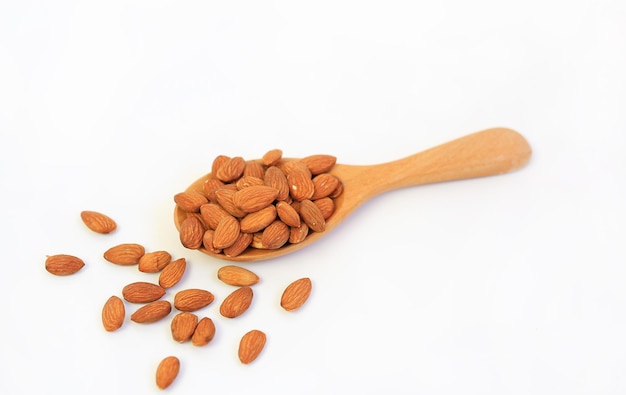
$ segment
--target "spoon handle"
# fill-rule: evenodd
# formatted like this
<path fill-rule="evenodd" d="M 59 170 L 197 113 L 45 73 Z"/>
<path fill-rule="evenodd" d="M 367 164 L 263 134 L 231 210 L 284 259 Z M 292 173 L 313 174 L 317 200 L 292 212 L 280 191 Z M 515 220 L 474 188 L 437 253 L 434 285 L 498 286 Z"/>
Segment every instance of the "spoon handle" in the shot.
<path fill-rule="evenodd" d="M 481 177 L 506 173 L 522 167 L 528 162 L 531 155 L 531 149 L 525 138 L 514 130 L 503 128 L 493 128 L 471 134 L 434 147 L 398 160 L 377 165 L 370 169 L 370 177 L 374 173 L 380 183 L 377 193 L 399 188 L 441 182 Z"/>

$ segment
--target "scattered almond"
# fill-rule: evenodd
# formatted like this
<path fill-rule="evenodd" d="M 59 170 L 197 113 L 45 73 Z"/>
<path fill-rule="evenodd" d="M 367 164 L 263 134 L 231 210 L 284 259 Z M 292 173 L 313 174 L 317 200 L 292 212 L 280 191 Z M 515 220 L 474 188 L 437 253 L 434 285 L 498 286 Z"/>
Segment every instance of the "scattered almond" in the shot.
<path fill-rule="evenodd" d="M 164 300 L 160 300 L 158 301 L 152 302 L 145 305 L 136 310 L 130 317 L 131 320 L 137 323 L 151 323 L 156 322 L 166 317 L 170 314 L 171 310 L 171 302 Z"/>
<path fill-rule="evenodd" d="M 234 291 L 225 298 L 220 306 L 220 314 L 225 317 L 230 318 L 234 318 L 239 316 L 247 310 L 251 304 L 253 297 L 253 292 L 251 288 L 247 286 L 243 286 Z"/>
<path fill-rule="evenodd" d="M 103 255 L 106 260 L 112 263 L 120 265 L 133 265 L 138 264 L 139 260 L 145 253 L 145 249 L 142 245 L 134 243 L 123 243 L 110 248 Z"/>
<path fill-rule="evenodd" d="M 195 330 L 198 323 L 198 316 L 190 312 L 180 312 L 174 316 L 171 322 L 171 331 L 173 339 L 179 343 L 183 343 L 190 340 Z"/>
<path fill-rule="evenodd" d="M 216 331 L 214 323 L 211 319 L 207 317 L 203 317 L 198 323 L 196 327 L 192 336 L 191 341 L 193 345 L 198 347 L 207 345 L 214 337 Z"/>
<path fill-rule="evenodd" d="M 178 292 L 175 296 L 174 301 L 174 305 L 178 310 L 183 311 L 188 311 L 190 312 L 198 310 L 212 303 L 214 299 L 214 295 L 210 292 L 206 290 L 200 289 L 186 289 Z"/>
<path fill-rule="evenodd" d="M 137 282 L 131 283 L 123 287 L 122 294 L 125 300 L 131 303 L 145 303 L 154 302 L 164 296 L 166 292 L 164 288 L 159 285 L 147 282 L 139 281 Z"/>
<path fill-rule="evenodd" d="M 232 265 L 227 265 L 218 269 L 217 275 L 218 279 L 227 284 L 235 286 L 251 286 L 259 282 L 259 277 L 253 272 L 240 266 Z"/>
<path fill-rule="evenodd" d="M 76 256 L 64 254 L 59 254 L 55 255 L 47 256 L 45 263 L 45 269 L 50 273 L 59 276 L 63 276 L 70 275 L 74 274 L 83 268 L 85 265 L 84 261 Z"/>
<path fill-rule="evenodd" d="M 161 390 L 168 388 L 174 381 L 178 375 L 180 368 L 180 361 L 177 357 L 173 356 L 168 356 L 161 361 L 158 366 L 156 372 L 156 384 Z"/>
<path fill-rule="evenodd" d="M 298 309 L 306 302 L 310 295 L 312 288 L 312 284 L 310 278 L 302 278 L 295 281 L 288 285 L 284 291 L 281 298 L 281 305 L 285 310 L 290 311 Z"/>
<path fill-rule="evenodd" d="M 266 341 L 266 336 L 264 332 L 255 329 L 248 332 L 241 338 L 238 350 L 238 354 L 240 361 L 244 364 L 248 364 L 254 361 L 259 355 L 263 349 L 265 345 Z"/>
<path fill-rule="evenodd" d="M 93 211 L 82 211 L 80 214 L 82 220 L 87 227 L 91 230 L 97 233 L 106 234 L 113 232 L 117 228 L 117 224 L 113 219 L 106 215 L 99 212 Z"/>
<path fill-rule="evenodd" d="M 103 307 L 101 316 L 103 325 L 106 331 L 112 332 L 120 328 L 123 324 L 125 317 L 125 307 L 122 299 L 117 296 L 111 296 L 105 303 Z"/>
<path fill-rule="evenodd" d="M 169 263 L 161 272 L 159 276 L 159 285 L 164 288 L 170 288 L 177 284 L 181 279 L 186 269 L 186 258 L 180 258 Z"/>
<path fill-rule="evenodd" d="M 139 259 L 138 266 L 138 270 L 145 273 L 154 273 L 159 272 L 168 265 L 171 261 L 172 257 L 170 253 L 166 251 L 154 251 L 152 252 L 146 253 Z"/>

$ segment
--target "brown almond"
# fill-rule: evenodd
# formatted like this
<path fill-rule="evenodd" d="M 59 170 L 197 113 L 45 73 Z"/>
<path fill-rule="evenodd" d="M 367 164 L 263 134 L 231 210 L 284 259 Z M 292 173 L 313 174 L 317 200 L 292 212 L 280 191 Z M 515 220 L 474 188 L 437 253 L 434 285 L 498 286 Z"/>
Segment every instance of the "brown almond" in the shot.
<path fill-rule="evenodd" d="M 165 289 L 170 288 L 177 284 L 182 278 L 186 269 L 186 258 L 179 258 L 169 263 L 161 272 L 159 276 L 159 285 Z"/>
<path fill-rule="evenodd" d="M 329 195 L 329 197 L 334 199 L 338 197 L 343 193 L 344 187 L 343 183 L 339 178 L 338 180 L 338 184 L 334 191 Z"/>
<path fill-rule="evenodd" d="M 223 186 L 215 190 L 216 199 L 220 206 L 226 211 L 233 216 L 239 218 L 244 217 L 247 213 L 236 206 L 233 200 L 234 195 L 238 191 L 235 185 L 235 190 L 227 186 Z"/>
<path fill-rule="evenodd" d="M 229 257 L 234 257 L 239 255 L 243 253 L 248 247 L 252 243 L 253 235 L 250 233 L 245 233 L 241 232 L 235 241 L 232 245 L 223 249 L 223 254 Z"/>
<path fill-rule="evenodd" d="M 227 265 L 218 269 L 217 275 L 218 279 L 227 284 L 235 286 L 251 286 L 258 283 L 259 279 L 258 275 L 251 271 L 247 269 L 240 266 L 232 265 Z"/>
<path fill-rule="evenodd" d="M 214 203 L 208 203 L 200 207 L 200 212 L 202 217 L 204 221 L 210 229 L 215 229 L 220 220 L 224 217 L 230 215 L 227 211 L 218 204 Z"/>
<path fill-rule="evenodd" d="M 260 178 L 252 176 L 246 176 L 244 175 L 236 181 L 235 185 L 236 185 L 238 190 L 240 190 L 247 187 L 254 186 L 264 185 L 264 182 L 262 178 Z"/>
<path fill-rule="evenodd" d="M 291 227 L 290 230 L 289 242 L 293 244 L 296 244 L 303 241 L 306 237 L 308 234 L 309 229 L 306 223 L 302 223 L 299 227 Z"/>
<path fill-rule="evenodd" d="M 155 301 L 164 296 L 166 292 L 165 288 L 153 283 L 147 282 L 139 281 L 125 285 L 122 290 L 122 294 L 125 300 L 131 303 L 147 303 Z"/>
<path fill-rule="evenodd" d="M 314 192 L 310 199 L 314 200 L 330 196 L 336 189 L 339 184 L 339 179 L 333 175 L 328 173 L 324 173 L 314 176 L 312 180 L 314 187 Z"/>
<path fill-rule="evenodd" d="M 219 249 L 223 249 L 233 245 L 239 236 L 240 232 L 240 228 L 239 221 L 234 217 L 229 215 L 229 216 L 222 218 L 219 223 L 215 230 L 213 237 L 213 247 Z"/>
<path fill-rule="evenodd" d="M 272 166 L 279 162 L 281 159 L 283 154 L 282 150 L 278 149 L 271 149 L 264 154 L 262 158 L 262 163 L 266 166 Z"/>
<path fill-rule="evenodd" d="M 169 387 L 174 381 L 178 375 L 180 368 L 180 361 L 177 357 L 173 356 L 168 356 L 161 361 L 157 367 L 156 372 L 156 383 L 157 387 L 163 390 Z"/>
<path fill-rule="evenodd" d="M 225 298 L 220 306 L 220 314 L 225 317 L 230 318 L 234 318 L 239 316 L 247 310 L 251 304 L 253 297 L 253 293 L 252 288 L 245 286 L 237 289 L 230 294 Z"/>
<path fill-rule="evenodd" d="M 181 311 L 186 311 L 190 312 L 198 310 L 212 303 L 214 299 L 214 295 L 209 291 L 201 289 L 192 289 L 180 290 L 175 296 L 174 303 L 175 308 Z"/>
<path fill-rule="evenodd" d="M 145 273 L 155 273 L 159 272 L 168 265 L 171 261 L 172 257 L 170 253 L 166 251 L 155 251 L 144 254 L 139 260 L 138 265 L 138 270 Z"/>
<path fill-rule="evenodd" d="M 138 264 L 139 260 L 145 253 L 145 249 L 142 245 L 134 243 L 123 243 L 110 248 L 104 253 L 103 258 L 112 263 L 120 265 L 133 265 Z"/>
<path fill-rule="evenodd" d="M 161 300 L 152 302 L 145 305 L 136 310 L 130 317 L 131 320 L 137 323 L 151 323 L 156 322 L 166 317 L 170 314 L 171 310 L 171 303 L 166 300 Z"/>
<path fill-rule="evenodd" d="M 281 306 L 288 311 L 293 311 L 301 307 L 306 302 L 310 295 L 312 288 L 312 284 L 310 278 L 302 278 L 293 282 L 286 287 L 281 298 Z"/>
<path fill-rule="evenodd" d="M 255 212 L 268 206 L 275 200 L 278 194 L 278 190 L 272 187 L 264 185 L 257 185 L 244 188 L 233 194 L 233 204 L 241 210 L 247 213 Z"/>
<path fill-rule="evenodd" d="M 215 233 L 215 231 L 211 229 L 207 229 L 204 234 L 203 239 L 203 247 L 208 251 L 213 253 L 218 254 L 222 253 L 222 249 L 216 248 L 214 246 L 213 241 Z"/>
<path fill-rule="evenodd" d="M 253 213 L 250 213 L 241 219 L 240 224 L 240 228 L 241 232 L 250 233 L 254 233 L 259 231 L 263 229 L 273 222 L 276 219 L 277 213 L 276 207 L 274 205 L 270 205 L 262 209 Z"/>
<path fill-rule="evenodd" d="M 265 168 L 262 163 L 261 163 L 257 161 L 247 161 L 245 165 L 243 175 L 246 176 L 252 176 L 258 178 L 263 179 L 264 174 L 265 172 Z"/>
<path fill-rule="evenodd" d="M 231 159 L 229 156 L 223 155 L 219 155 L 214 158 L 214 159 L 212 163 L 211 171 L 212 173 L 212 177 L 215 177 L 216 174 L 219 169 L 220 168 L 227 162 Z"/>
<path fill-rule="evenodd" d="M 233 157 L 224 162 L 217 170 L 214 176 L 220 180 L 227 183 L 235 180 L 242 176 L 245 166 L 245 162 L 243 158 L 238 156 L 239 157 Z"/>
<path fill-rule="evenodd" d="M 328 197 L 318 199 L 313 202 L 317 205 L 321 212 L 324 219 L 327 220 L 333 214 L 335 209 L 335 205 L 334 200 Z"/>
<path fill-rule="evenodd" d="M 306 199 L 310 199 L 314 192 L 314 185 L 311 178 L 311 174 L 307 167 L 303 165 L 299 165 L 292 168 L 287 177 L 290 192 L 290 196 L 297 201 L 301 201 Z M 303 163 L 297 161 L 293 163 Z"/>
<path fill-rule="evenodd" d="M 262 237 L 261 242 L 264 247 L 268 249 L 276 249 L 281 247 L 288 241 L 290 233 L 290 229 L 286 224 L 279 220 L 275 220 L 275 221 L 264 229 L 262 233 Z"/>
<path fill-rule="evenodd" d="M 208 200 L 212 202 L 216 202 L 215 190 L 220 187 L 224 186 L 224 183 L 216 178 L 212 177 L 210 177 L 204 182 L 203 187 L 203 193 Z"/>
<path fill-rule="evenodd" d="M 202 240 L 205 230 L 202 223 L 200 219 L 195 216 L 191 215 L 186 217 L 180 225 L 179 237 L 182 245 L 187 248 L 192 249 L 196 249 L 200 248 L 202 244 Z"/>
<path fill-rule="evenodd" d="M 264 332 L 255 329 L 250 331 L 243 335 L 240 341 L 238 352 L 238 356 L 240 360 L 243 364 L 248 364 L 254 361 L 260 354 L 264 347 L 266 343 L 266 336 Z"/>
<path fill-rule="evenodd" d="M 190 312 L 183 311 L 177 314 L 172 318 L 171 325 L 171 333 L 174 340 L 180 343 L 183 343 L 190 340 L 195 330 L 198 323 L 198 316 Z"/>
<path fill-rule="evenodd" d="M 106 331 L 112 332 L 120 328 L 123 324 L 125 317 L 125 307 L 122 299 L 114 295 L 109 298 L 105 303 L 103 307 L 101 317 L 103 325 Z"/>
<path fill-rule="evenodd" d="M 307 199 L 300 202 L 300 214 L 303 221 L 308 225 L 310 229 L 317 232 L 321 232 L 325 230 L 325 221 L 324 216 L 319 207 L 315 203 Z"/>
<path fill-rule="evenodd" d="M 291 227 L 299 227 L 301 222 L 300 217 L 298 213 L 293 206 L 283 201 L 279 201 L 276 205 L 276 211 L 278 216 L 282 222 Z"/>
<path fill-rule="evenodd" d="M 45 269 L 50 273 L 59 276 L 63 276 L 70 275 L 74 274 L 83 268 L 85 265 L 84 261 L 76 256 L 64 254 L 48 255 L 45 261 Z"/>
<path fill-rule="evenodd" d="M 264 181 L 265 185 L 275 188 L 278 192 L 276 199 L 280 201 L 286 200 L 289 196 L 289 186 L 287 178 L 285 174 L 282 170 L 275 166 L 270 166 L 266 171 L 264 175 Z"/>
<path fill-rule="evenodd" d="M 106 234 L 113 232 L 117 228 L 117 224 L 113 219 L 106 215 L 99 212 L 93 211 L 82 211 L 80 214 L 82 220 L 87 227 L 91 230 L 97 233 Z"/>
<path fill-rule="evenodd" d="M 209 317 L 203 317 L 198 323 L 191 338 L 191 341 L 193 345 L 198 347 L 207 345 L 214 337 L 216 330 L 214 323 Z"/>
<path fill-rule="evenodd" d="M 203 192 L 195 191 L 184 191 L 186 192 L 181 192 L 174 195 L 174 201 L 183 211 L 188 212 L 199 212 L 200 207 L 204 204 L 208 203 L 208 199 Z"/>
<path fill-rule="evenodd" d="M 320 154 L 316 154 L 301 159 L 301 161 L 305 163 L 313 175 L 324 173 L 330 171 L 336 163 L 336 157 L 330 155 Z"/>

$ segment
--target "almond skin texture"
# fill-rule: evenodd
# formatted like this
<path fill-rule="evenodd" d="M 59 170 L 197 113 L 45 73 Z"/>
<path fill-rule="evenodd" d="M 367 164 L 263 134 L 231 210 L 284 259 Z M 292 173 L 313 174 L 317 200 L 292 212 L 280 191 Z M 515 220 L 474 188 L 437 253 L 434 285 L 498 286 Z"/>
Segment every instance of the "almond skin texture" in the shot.
<path fill-rule="evenodd" d="M 240 220 L 240 228 L 241 232 L 250 233 L 254 233 L 259 231 L 263 229 L 273 222 L 276 218 L 277 214 L 277 210 L 274 205 L 270 205 L 256 212 L 248 214 Z"/>
<path fill-rule="evenodd" d="M 233 202 L 238 208 L 247 213 L 255 212 L 268 206 L 275 200 L 278 194 L 278 190 L 270 186 L 262 185 L 257 185 L 241 189 L 233 195 Z"/>
<path fill-rule="evenodd" d="M 263 246 L 268 249 L 276 249 L 281 247 L 288 241 L 290 234 L 290 229 L 286 224 L 279 220 L 275 220 L 275 221 L 263 230 L 262 237 L 261 241 Z"/>
<path fill-rule="evenodd" d="M 127 285 L 122 290 L 122 294 L 125 300 L 131 303 L 148 303 L 156 301 L 165 295 L 165 289 L 159 285 L 147 282 L 138 281 Z"/>
<path fill-rule="evenodd" d="M 200 212 L 203 219 L 209 228 L 214 230 L 217 226 L 222 218 L 230 215 L 227 211 L 222 208 L 219 204 L 213 203 L 209 203 L 200 207 Z"/>
<path fill-rule="evenodd" d="M 104 327 L 106 331 L 111 332 L 116 330 L 120 328 L 123 324 L 125 317 L 125 307 L 122 299 L 117 296 L 111 296 L 105 303 L 102 310 L 102 322 Z"/>
<path fill-rule="evenodd" d="M 289 186 L 286 175 L 279 168 L 275 166 L 270 166 L 266 171 L 264 177 L 264 181 L 265 185 L 272 187 L 278 190 L 278 194 L 276 199 L 280 201 L 286 200 L 289 196 Z"/>
<path fill-rule="evenodd" d="M 315 203 L 307 199 L 300 202 L 300 214 L 303 221 L 308 225 L 311 230 L 318 232 L 323 232 L 325 229 L 325 221 L 324 216 L 319 207 Z"/>
<path fill-rule="evenodd" d="M 316 154 L 301 159 L 307 166 L 312 174 L 315 175 L 328 172 L 335 165 L 336 161 L 336 157 L 329 155 L 320 154 Z"/>
<path fill-rule="evenodd" d="M 227 296 L 223 301 L 220 307 L 220 314 L 225 317 L 230 318 L 234 318 L 239 316 L 247 310 L 251 304 L 253 297 L 253 292 L 251 288 L 246 286 L 237 289 Z"/>
<path fill-rule="evenodd" d="M 245 166 L 245 160 L 241 157 L 234 157 L 225 161 L 217 170 L 214 175 L 215 177 L 224 182 L 228 182 L 233 181 L 237 179 L 242 176 Z"/>
<path fill-rule="evenodd" d="M 154 273 L 159 272 L 168 265 L 171 261 L 171 254 L 166 251 L 155 251 L 144 254 L 139 260 L 138 265 L 138 270 L 145 273 Z"/>
<path fill-rule="evenodd" d="M 300 201 L 311 198 L 314 192 L 314 186 L 309 169 L 302 165 L 295 165 L 291 170 L 287 176 L 291 196 L 295 201 Z M 302 162 L 294 162 L 298 164 Z"/>
<path fill-rule="evenodd" d="M 287 225 L 291 227 L 299 227 L 301 222 L 300 217 L 298 213 L 293 206 L 283 201 L 281 201 L 276 204 L 276 211 L 278 216 L 281 220 L 283 222 Z"/>
<path fill-rule="evenodd" d="M 201 289 L 186 289 L 178 292 L 175 296 L 174 300 L 174 304 L 175 308 L 181 311 L 186 311 L 190 312 L 198 310 L 208 305 L 213 302 L 214 296 L 211 292 Z"/>
<path fill-rule="evenodd" d="M 314 187 L 314 192 L 310 199 L 314 200 L 330 196 L 336 189 L 339 184 L 338 178 L 328 173 L 323 173 L 314 177 L 312 180 Z"/>
<path fill-rule="evenodd" d="M 194 333 L 198 322 L 198 316 L 192 313 L 188 312 L 182 312 L 175 315 L 172 320 L 171 325 L 171 331 L 173 339 L 179 343 L 183 343 L 189 341 Z"/>
<path fill-rule="evenodd" d="M 199 212 L 201 205 L 208 203 L 208 199 L 203 192 L 193 191 L 186 191 L 176 194 L 174 197 L 174 201 L 183 211 L 190 212 Z"/>
<path fill-rule="evenodd" d="M 249 270 L 239 266 L 233 265 L 222 266 L 218 271 L 217 274 L 218 279 L 227 284 L 240 287 L 247 286 L 251 286 L 259 282 L 259 277 L 253 272 Z"/>
<path fill-rule="evenodd" d="M 159 285 L 164 288 L 170 288 L 177 284 L 182 278 L 186 269 L 186 258 L 180 258 L 169 263 L 161 272 L 159 276 Z"/>
<path fill-rule="evenodd" d="M 266 166 L 272 166 L 279 162 L 282 157 L 283 152 L 279 149 L 271 149 L 264 154 L 262 158 L 262 163 Z"/>
<path fill-rule="evenodd" d="M 293 311 L 301 307 L 306 302 L 310 295 L 312 288 L 312 284 L 309 278 L 302 278 L 295 281 L 288 285 L 284 291 L 281 298 L 281 306 L 288 311 Z"/>
<path fill-rule="evenodd" d="M 91 230 L 97 233 L 103 234 L 107 234 L 112 232 L 117 229 L 117 224 L 113 219 L 106 215 L 95 211 L 82 211 L 80 214 L 82 220 L 87 227 Z"/>
<path fill-rule="evenodd" d="M 243 335 L 240 341 L 238 352 L 238 356 L 242 364 L 248 364 L 254 361 L 259 355 L 263 349 L 265 345 L 266 341 L 266 336 L 264 332 L 255 329 L 250 331 Z"/>
<path fill-rule="evenodd" d="M 168 356 L 161 361 L 158 366 L 156 372 L 156 384 L 159 388 L 163 390 L 169 387 L 174 381 L 178 375 L 180 368 L 180 362 L 178 358 L 174 356 Z"/>
<path fill-rule="evenodd" d="M 223 254 L 229 257 L 234 257 L 239 255 L 243 253 L 248 247 L 252 243 L 253 235 L 250 233 L 240 233 L 237 239 L 232 245 L 228 247 L 223 249 Z"/>
<path fill-rule="evenodd" d="M 164 300 L 160 300 L 145 305 L 138 309 L 131 315 L 130 319 L 137 323 L 151 323 L 159 321 L 169 315 L 171 311 L 171 302 Z"/>
<path fill-rule="evenodd" d="M 200 219 L 192 215 L 185 218 L 180 227 L 180 235 L 179 233 L 181 244 L 185 247 L 191 249 L 198 249 L 202 244 L 202 240 L 204 233 L 204 228 Z"/>
<path fill-rule="evenodd" d="M 142 245 L 134 243 L 123 243 L 110 248 L 103 255 L 106 260 L 112 263 L 120 265 L 133 265 L 138 264 L 139 260 L 145 253 L 145 249 Z"/>
<path fill-rule="evenodd" d="M 216 329 L 214 323 L 211 319 L 207 317 L 203 317 L 198 323 L 192 336 L 191 339 L 192 344 L 199 347 L 207 345 L 214 337 Z"/>
<path fill-rule="evenodd" d="M 217 249 L 223 249 L 229 247 L 234 244 L 239 236 L 240 232 L 240 225 L 238 220 L 232 216 L 229 215 L 221 219 L 218 225 L 215 230 L 213 237 L 213 247 Z"/>
<path fill-rule="evenodd" d="M 47 256 L 45 263 L 45 267 L 48 272 L 54 275 L 61 276 L 65 276 L 74 274 L 83 268 L 85 264 L 83 260 L 75 256 L 64 254 L 59 254 L 55 255 Z"/>

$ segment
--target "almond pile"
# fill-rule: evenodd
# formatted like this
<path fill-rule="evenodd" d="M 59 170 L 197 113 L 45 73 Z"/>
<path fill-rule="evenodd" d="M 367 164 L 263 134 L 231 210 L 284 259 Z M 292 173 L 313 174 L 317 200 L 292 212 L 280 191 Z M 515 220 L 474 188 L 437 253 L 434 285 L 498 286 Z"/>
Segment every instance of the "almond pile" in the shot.
<path fill-rule="evenodd" d="M 248 248 L 267 249 L 277 249 L 287 245 L 301 242 L 312 232 L 324 232 L 327 218 L 335 211 L 335 200 L 343 191 L 343 184 L 337 177 L 329 173 L 336 162 L 335 156 L 319 154 L 299 159 L 284 159 L 281 150 L 275 148 L 265 153 L 261 160 L 246 161 L 241 157 L 217 156 L 212 163 L 212 171 L 204 182 L 201 190 L 188 190 L 174 195 L 174 202 L 186 215 L 180 225 L 180 240 L 183 246 L 190 249 L 200 249 L 232 257 L 244 254 Z"/>
<path fill-rule="evenodd" d="M 108 332 L 114 332 L 121 328 L 128 319 L 137 324 L 149 324 L 161 321 L 174 313 L 169 322 L 172 340 L 178 343 L 189 343 L 197 347 L 207 346 L 213 339 L 217 330 L 213 319 L 199 313 L 217 299 L 210 290 L 195 288 L 184 288 L 171 292 L 181 281 L 188 265 L 185 258 L 173 259 L 168 251 L 147 251 L 141 244 L 125 243 L 113 246 L 103 253 L 103 258 L 112 264 L 124 266 L 136 266 L 139 272 L 158 276 L 158 281 L 137 281 L 127 284 L 121 288 L 119 295 L 111 295 L 102 306 L 101 317 L 103 327 Z M 248 269 L 234 265 L 227 265 L 219 268 L 216 276 L 221 282 L 233 286 L 233 290 L 220 301 L 219 312 L 222 318 L 233 319 L 242 315 L 251 307 L 254 296 L 253 286 L 260 281 L 258 275 Z M 249 364 L 258 358 L 265 346 L 267 334 L 257 329 L 253 329 L 241 336 L 237 351 L 241 364 Z M 312 285 L 309 278 L 301 278 L 285 287 L 279 304 L 286 311 L 293 311 L 302 306 L 310 296 Z M 45 269 L 52 274 L 62 276 L 75 274 L 85 266 L 83 259 L 70 255 L 60 254 L 46 257 Z M 180 360 L 175 356 L 167 356 L 157 365 L 155 381 L 158 388 L 165 389 L 173 383 L 180 370 Z M 114 230 L 117 226 L 113 220 L 102 214 L 90 210 L 87 215 L 80 214 L 86 225 L 95 232 L 105 234 Z M 170 293 L 174 300 L 167 300 Z"/>

